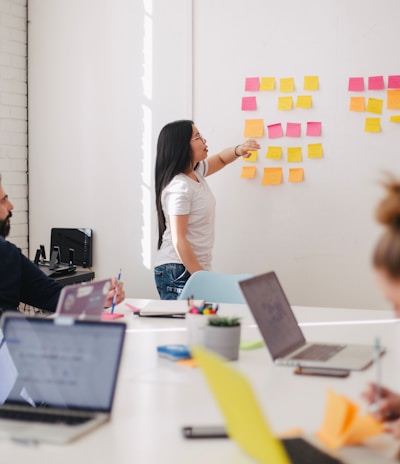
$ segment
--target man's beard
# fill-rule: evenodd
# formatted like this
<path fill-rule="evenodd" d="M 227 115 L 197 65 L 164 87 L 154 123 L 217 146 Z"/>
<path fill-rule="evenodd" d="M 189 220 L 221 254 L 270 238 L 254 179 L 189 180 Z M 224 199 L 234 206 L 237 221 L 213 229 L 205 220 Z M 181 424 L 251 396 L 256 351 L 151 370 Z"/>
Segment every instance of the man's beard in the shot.
<path fill-rule="evenodd" d="M 10 232 L 10 225 L 11 227 L 10 220 L 11 216 L 12 218 L 12 213 L 10 212 L 6 218 L 4 220 L 0 220 L 0 236 L 4 237 L 4 238 L 8 236 Z"/>

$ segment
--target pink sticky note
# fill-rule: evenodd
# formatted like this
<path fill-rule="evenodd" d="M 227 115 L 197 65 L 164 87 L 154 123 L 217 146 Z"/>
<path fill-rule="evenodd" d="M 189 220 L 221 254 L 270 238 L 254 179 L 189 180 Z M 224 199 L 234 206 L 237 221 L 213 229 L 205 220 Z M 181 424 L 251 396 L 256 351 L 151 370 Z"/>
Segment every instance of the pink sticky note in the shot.
<path fill-rule="evenodd" d="M 384 89 L 384 80 L 383 76 L 370 76 L 372 77 L 368 77 L 368 90 L 380 90 Z"/>
<path fill-rule="evenodd" d="M 103 312 L 101 316 L 101 320 L 114 320 L 119 318 L 123 318 L 124 316 L 124 314 L 118 313 L 111 313 Z"/>
<path fill-rule="evenodd" d="M 257 106 L 256 102 L 256 98 L 255 96 L 252 96 L 248 97 L 242 97 L 242 110 L 247 111 L 251 111 L 256 110 Z"/>
<path fill-rule="evenodd" d="M 247 77 L 245 81 L 245 91 L 258 91 L 259 89 L 260 84 L 259 79 L 258 77 Z"/>
<path fill-rule="evenodd" d="M 400 75 L 390 75 L 388 78 L 388 88 L 391 89 L 400 89 Z"/>
<path fill-rule="evenodd" d="M 276 123 L 278 124 L 267 125 L 268 133 L 269 138 L 276 138 L 281 137 L 283 136 L 283 132 L 281 123 Z"/>
<path fill-rule="evenodd" d="M 320 136 L 321 134 L 321 122 L 307 122 L 307 126 L 306 133 L 307 136 Z"/>
<path fill-rule="evenodd" d="M 350 91 L 364 91 L 364 78 L 362 77 L 351 77 L 349 78 L 348 89 Z"/>
<path fill-rule="evenodd" d="M 299 123 L 287 123 L 286 130 L 286 134 L 284 134 L 288 137 L 300 137 L 301 133 L 301 124 Z"/>

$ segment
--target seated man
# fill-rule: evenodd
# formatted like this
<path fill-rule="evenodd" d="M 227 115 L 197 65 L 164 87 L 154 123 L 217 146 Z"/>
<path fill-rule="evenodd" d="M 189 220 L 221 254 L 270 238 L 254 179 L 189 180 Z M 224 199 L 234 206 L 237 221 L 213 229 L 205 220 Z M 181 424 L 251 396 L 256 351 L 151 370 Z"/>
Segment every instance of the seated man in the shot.
<path fill-rule="evenodd" d="M 12 216 L 13 205 L 4 190 L 1 184 L 1 173 L 0 175 L 0 312 L 11 310 L 17 310 L 20 302 L 51 312 L 55 311 L 62 286 L 54 280 L 48 277 L 32 262 L 27 257 L 23 255 L 20 249 L 6 239 L 10 231 L 10 220 Z M 120 303 L 125 297 L 123 286 L 121 282 L 117 285 L 117 280 L 113 278 L 110 291 L 107 300 L 106 305 L 111 306 L 114 294 L 116 291 L 116 304 Z"/>

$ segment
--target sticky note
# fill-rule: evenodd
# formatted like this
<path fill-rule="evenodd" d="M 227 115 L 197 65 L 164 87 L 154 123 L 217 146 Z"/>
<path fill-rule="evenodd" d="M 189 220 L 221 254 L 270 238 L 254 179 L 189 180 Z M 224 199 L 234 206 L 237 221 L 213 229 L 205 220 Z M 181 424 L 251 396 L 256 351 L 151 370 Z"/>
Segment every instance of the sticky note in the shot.
<path fill-rule="evenodd" d="M 262 181 L 262 185 L 278 185 L 282 183 L 282 168 L 264 168 L 264 172 Z"/>
<path fill-rule="evenodd" d="M 308 109 L 312 107 L 312 97 L 310 96 L 298 96 L 296 102 L 296 108 L 301 108 Z"/>
<path fill-rule="evenodd" d="M 350 103 L 349 107 L 350 111 L 354 111 L 361 112 L 365 111 L 365 97 L 350 97 Z"/>
<path fill-rule="evenodd" d="M 245 79 L 245 91 L 258 91 L 259 89 L 260 82 L 258 77 L 249 77 Z"/>
<path fill-rule="evenodd" d="M 364 91 L 364 78 L 362 77 L 350 77 L 349 79 L 348 86 L 348 90 L 351 91 Z"/>
<path fill-rule="evenodd" d="M 382 113 L 383 101 L 382 99 L 370 98 L 368 98 L 367 108 L 367 112 L 375 113 L 376 114 L 380 114 Z"/>
<path fill-rule="evenodd" d="M 390 118 L 390 122 L 400 122 L 400 115 L 392 115 Z"/>
<path fill-rule="evenodd" d="M 388 88 L 391 89 L 400 89 L 400 75 L 390 75 L 388 78 Z"/>
<path fill-rule="evenodd" d="M 294 78 L 281 78 L 280 81 L 280 92 L 285 93 L 290 92 L 294 92 L 295 88 L 294 83 Z"/>
<path fill-rule="evenodd" d="M 288 122 L 286 126 L 286 134 L 284 134 L 288 137 L 300 137 L 301 133 L 301 123 L 292 123 Z"/>
<path fill-rule="evenodd" d="M 252 162 L 256 162 L 258 158 L 258 150 L 248 150 L 249 156 L 243 157 L 241 158 L 245 161 Z"/>
<path fill-rule="evenodd" d="M 322 143 L 319 143 L 315 144 L 309 144 L 308 147 L 308 158 L 322 158 L 323 156 L 322 147 Z"/>
<path fill-rule="evenodd" d="M 307 122 L 307 126 L 306 133 L 307 136 L 321 136 L 321 129 L 322 125 L 321 122 Z"/>
<path fill-rule="evenodd" d="M 291 96 L 287 97 L 278 97 L 278 110 L 283 111 L 287 110 L 291 110 L 293 107 L 293 101 Z"/>
<path fill-rule="evenodd" d="M 288 180 L 290 183 L 294 183 L 303 182 L 304 178 L 304 169 L 302 168 L 290 168 L 289 171 L 289 175 Z"/>
<path fill-rule="evenodd" d="M 302 148 L 300 147 L 289 147 L 287 148 L 288 156 L 288 162 L 301 162 L 302 160 Z"/>
<path fill-rule="evenodd" d="M 400 109 L 400 90 L 387 90 L 387 109 Z"/>
<path fill-rule="evenodd" d="M 261 91 L 271 91 L 275 90 L 275 78 L 273 77 L 261 77 L 259 89 Z"/>
<path fill-rule="evenodd" d="M 304 76 L 304 80 L 303 89 L 307 91 L 315 91 L 319 89 L 319 80 L 318 76 Z"/>
<path fill-rule="evenodd" d="M 264 134 L 264 120 L 262 119 L 250 119 L 245 121 L 245 124 L 244 137 L 262 137 Z"/>
<path fill-rule="evenodd" d="M 255 177 L 256 173 L 256 166 L 243 166 L 242 169 L 241 173 L 240 178 L 251 179 Z"/>
<path fill-rule="evenodd" d="M 255 96 L 251 96 L 249 97 L 243 97 L 242 100 L 242 110 L 247 111 L 253 111 L 257 109 L 256 97 Z"/>
<path fill-rule="evenodd" d="M 373 77 L 368 77 L 368 90 L 380 90 L 384 89 L 384 80 L 383 76 L 371 76 Z"/>
<path fill-rule="evenodd" d="M 365 121 L 365 132 L 375 132 L 373 133 L 379 132 L 381 131 L 380 124 L 380 118 L 366 118 Z"/>
<path fill-rule="evenodd" d="M 266 154 L 266 158 L 277 160 L 280 160 L 282 156 L 282 147 L 278 146 L 268 146 L 267 152 Z"/>
<path fill-rule="evenodd" d="M 268 132 L 268 137 L 271 138 L 278 138 L 283 136 L 283 132 L 281 123 L 276 123 L 278 124 L 272 124 L 267 126 Z"/>

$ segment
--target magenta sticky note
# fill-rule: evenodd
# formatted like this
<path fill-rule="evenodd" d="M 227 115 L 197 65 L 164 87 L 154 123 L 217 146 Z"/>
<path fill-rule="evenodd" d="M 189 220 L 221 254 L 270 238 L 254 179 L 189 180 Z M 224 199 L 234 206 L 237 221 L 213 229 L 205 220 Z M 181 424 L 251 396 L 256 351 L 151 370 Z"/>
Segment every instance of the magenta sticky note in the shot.
<path fill-rule="evenodd" d="M 380 90 L 384 89 L 384 80 L 383 76 L 370 76 L 372 77 L 368 77 L 368 90 Z"/>
<path fill-rule="evenodd" d="M 400 89 L 400 75 L 390 75 L 388 78 L 388 88 L 391 89 Z"/>
<path fill-rule="evenodd" d="M 286 130 L 286 134 L 284 134 L 288 137 L 300 137 L 301 133 L 301 124 L 299 123 L 287 123 Z"/>
<path fill-rule="evenodd" d="M 259 91 L 260 81 L 258 77 L 247 77 L 245 81 L 245 91 Z"/>
<path fill-rule="evenodd" d="M 307 126 L 306 133 L 307 136 L 320 136 L 321 134 L 321 129 L 322 125 L 321 122 L 307 122 Z"/>
<path fill-rule="evenodd" d="M 364 78 L 362 77 L 351 77 L 349 78 L 348 89 L 350 91 L 364 91 Z"/>
<path fill-rule="evenodd" d="M 272 124 L 267 126 L 269 139 L 270 138 L 276 138 L 281 137 L 283 136 L 283 132 L 281 123 L 276 123 L 278 124 Z"/>
<path fill-rule="evenodd" d="M 256 99 L 255 95 L 250 97 L 242 97 L 242 110 L 247 111 L 251 111 L 256 110 L 257 106 Z"/>

